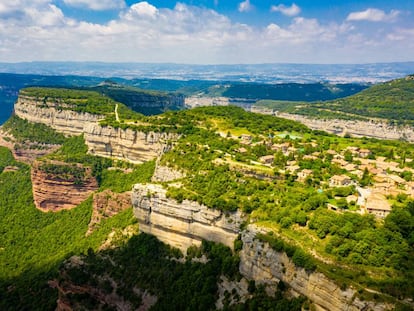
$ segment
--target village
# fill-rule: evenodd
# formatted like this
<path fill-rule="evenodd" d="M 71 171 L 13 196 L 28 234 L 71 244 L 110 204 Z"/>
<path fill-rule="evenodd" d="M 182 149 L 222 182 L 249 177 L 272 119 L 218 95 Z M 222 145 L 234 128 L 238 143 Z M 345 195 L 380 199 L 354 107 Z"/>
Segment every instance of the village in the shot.
<path fill-rule="evenodd" d="M 250 164 L 256 167 L 266 167 L 274 170 L 279 174 L 289 174 L 294 176 L 297 181 L 308 185 L 317 186 L 320 192 L 340 187 L 352 187 L 353 192 L 345 197 L 335 197 L 326 205 L 329 209 L 340 212 L 345 210 L 362 214 L 372 214 L 378 218 L 384 218 L 391 212 L 393 200 L 400 196 L 409 196 L 414 197 L 414 182 L 412 178 L 414 170 L 406 165 L 414 160 L 407 158 L 402 159 L 396 155 L 392 155 L 393 159 L 383 156 L 376 156 L 371 150 L 354 146 L 349 146 L 339 151 L 331 149 L 325 150 L 319 146 L 317 141 L 303 142 L 296 141 L 294 136 L 286 134 L 279 135 L 279 139 L 267 140 L 254 141 L 251 135 L 243 134 L 237 138 L 243 146 L 234 151 L 238 154 L 245 154 L 249 152 L 249 148 L 265 143 L 268 151 L 266 155 L 258 157 L 258 161 L 250 160 Z M 333 166 L 337 174 L 326 175 L 316 184 L 312 182 L 315 175 L 320 175 L 319 168 L 307 168 L 304 163 L 314 163 L 318 161 Z"/>

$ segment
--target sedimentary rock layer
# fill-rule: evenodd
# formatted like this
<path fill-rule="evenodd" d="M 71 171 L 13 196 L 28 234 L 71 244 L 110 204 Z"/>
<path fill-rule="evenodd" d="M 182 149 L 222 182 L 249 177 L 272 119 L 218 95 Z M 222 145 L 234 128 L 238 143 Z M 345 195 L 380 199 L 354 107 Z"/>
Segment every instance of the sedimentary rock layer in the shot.
<path fill-rule="evenodd" d="M 243 219 L 240 212 L 226 214 L 218 210 L 210 209 L 195 202 L 184 200 L 181 204 L 175 201 L 166 197 L 166 191 L 161 185 L 149 184 L 146 185 L 138 184 L 133 187 L 132 200 L 135 215 L 138 219 L 141 232 L 152 234 L 162 241 L 180 249 L 185 253 L 186 249 L 192 245 L 200 245 L 203 239 L 221 243 L 233 248 L 233 243 L 239 233 L 239 229 Z"/>
<path fill-rule="evenodd" d="M 34 163 L 31 173 L 32 184 L 34 201 L 37 208 L 43 211 L 58 211 L 60 210 L 74 208 L 89 197 L 89 195 L 98 189 L 98 185 L 96 179 L 91 176 L 90 169 L 85 168 L 85 177 L 81 184 L 70 178 L 65 179 L 60 176 L 55 175 L 42 171 L 38 163 Z"/>
<path fill-rule="evenodd" d="M 14 107 L 16 115 L 31 122 L 46 124 L 56 130 L 66 135 L 77 135 L 84 134 L 89 153 L 96 155 L 129 161 L 135 163 L 141 163 L 153 159 L 171 147 L 171 142 L 178 138 L 177 134 L 170 133 L 148 132 L 149 133 L 140 132 L 129 129 L 114 128 L 109 126 L 103 126 L 99 125 L 99 121 L 105 118 L 104 116 L 87 113 L 81 113 L 65 109 L 62 109 L 62 103 L 46 102 L 31 97 L 20 95 Z"/>
<path fill-rule="evenodd" d="M 356 295 L 356 290 L 352 288 L 342 289 L 333 281 L 328 278 L 323 274 L 318 272 L 310 272 L 300 267 L 295 266 L 291 259 L 284 253 L 274 251 L 268 244 L 255 239 L 257 229 L 253 226 L 249 225 L 247 230 L 242 235 L 243 247 L 240 253 L 240 272 L 246 277 L 251 280 L 255 280 L 257 283 L 275 287 L 280 280 L 286 283 L 297 293 L 308 297 L 315 305 L 317 310 L 332 311 L 342 311 L 373 310 L 378 311 L 391 310 L 392 306 L 380 303 L 361 301 Z"/>

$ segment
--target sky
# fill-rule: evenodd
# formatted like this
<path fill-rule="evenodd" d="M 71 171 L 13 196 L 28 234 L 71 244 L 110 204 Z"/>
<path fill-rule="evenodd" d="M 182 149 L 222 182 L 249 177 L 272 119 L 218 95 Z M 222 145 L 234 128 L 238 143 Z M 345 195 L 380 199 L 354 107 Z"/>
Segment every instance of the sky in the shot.
<path fill-rule="evenodd" d="M 414 0 L 357 0 L 342 1 L 336 0 L 297 0 L 293 2 L 274 0 L 193 0 L 172 1 L 160 0 L 139 1 L 125 0 L 0 0 L 0 62 L 55 61 L 145 62 L 150 63 L 217 64 L 298 63 L 327 64 L 336 64 L 414 61 Z"/>

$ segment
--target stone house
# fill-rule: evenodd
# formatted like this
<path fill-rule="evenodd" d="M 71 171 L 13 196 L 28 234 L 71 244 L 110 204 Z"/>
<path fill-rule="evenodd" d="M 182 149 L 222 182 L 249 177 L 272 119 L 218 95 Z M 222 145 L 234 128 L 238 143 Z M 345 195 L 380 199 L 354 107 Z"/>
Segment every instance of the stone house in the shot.
<path fill-rule="evenodd" d="M 274 161 L 274 155 L 265 155 L 267 156 L 263 156 L 259 158 L 259 160 L 260 162 L 265 164 L 268 165 L 272 165 Z"/>
<path fill-rule="evenodd" d="M 343 175 L 335 175 L 331 177 L 329 181 L 329 186 L 332 187 L 336 187 L 347 186 L 352 184 L 352 180 L 349 176 Z"/>
<path fill-rule="evenodd" d="M 379 193 L 373 193 L 367 198 L 365 207 L 367 212 L 376 216 L 380 218 L 384 218 L 390 213 L 392 208 L 390 204 L 383 194 Z"/>

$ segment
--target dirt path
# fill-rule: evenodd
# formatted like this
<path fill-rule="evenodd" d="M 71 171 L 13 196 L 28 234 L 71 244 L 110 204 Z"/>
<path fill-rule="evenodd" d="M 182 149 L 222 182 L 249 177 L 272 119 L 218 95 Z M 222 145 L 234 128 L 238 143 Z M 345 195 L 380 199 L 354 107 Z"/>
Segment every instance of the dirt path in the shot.
<path fill-rule="evenodd" d="M 119 116 L 118 113 L 118 104 L 116 104 L 115 107 L 115 113 L 116 121 L 119 122 L 120 122 Z"/>

